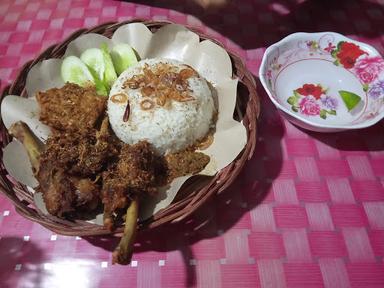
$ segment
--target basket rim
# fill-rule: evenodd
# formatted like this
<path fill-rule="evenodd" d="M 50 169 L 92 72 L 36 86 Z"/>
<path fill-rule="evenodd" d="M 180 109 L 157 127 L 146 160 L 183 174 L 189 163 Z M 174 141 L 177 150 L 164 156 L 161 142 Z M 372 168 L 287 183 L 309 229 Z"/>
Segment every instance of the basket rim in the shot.
<path fill-rule="evenodd" d="M 197 28 L 190 25 L 182 25 L 196 34 L 202 39 L 208 39 L 224 48 L 232 62 L 233 73 L 248 90 L 248 99 L 242 121 L 247 131 L 247 143 L 235 160 L 226 167 L 217 172 L 207 185 L 185 198 L 161 210 L 147 220 L 140 222 L 140 230 L 154 228 L 167 223 L 176 223 L 188 217 L 216 194 L 221 192 L 231 185 L 240 172 L 247 161 L 251 159 L 255 149 L 257 125 L 260 113 L 260 100 L 256 90 L 256 83 L 253 76 L 244 63 L 240 56 L 226 48 L 224 44 L 210 36 L 208 36 Z M 56 233 L 64 235 L 81 236 L 89 236 L 111 234 L 111 233 L 102 226 L 78 220 L 71 222 L 49 215 L 45 215 L 30 205 L 33 201 L 33 197 L 24 185 L 10 181 L 7 177 L 8 173 L 2 164 L 0 170 L 0 190 L 13 204 L 20 215 L 43 226 Z M 178 24 L 170 21 L 157 21 L 138 19 L 133 19 L 120 22 L 116 21 L 103 23 L 90 28 L 82 28 L 75 31 L 63 40 L 46 48 L 33 59 L 24 64 L 20 69 L 14 81 L 4 89 L 1 95 L 0 102 L 12 91 L 21 91 L 15 95 L 25 96 L 25 78 L 30 69 L 37 63 L 43 60 L 57 57 L 53 57 L 64 53 L 69 42 L 83 34 L 95 33 L 104 35 L 113 32 L 120 26 L 131 23 L 144 23 L 148 28 L 156 29 L 168 24 Z M 11 138 L 1 119 L 0 118 L 1 147 L 5 147 Z M 121 233 L 122 226 L 112 233 Z M 2 149 L 0 155 L 2 159 Z"/>

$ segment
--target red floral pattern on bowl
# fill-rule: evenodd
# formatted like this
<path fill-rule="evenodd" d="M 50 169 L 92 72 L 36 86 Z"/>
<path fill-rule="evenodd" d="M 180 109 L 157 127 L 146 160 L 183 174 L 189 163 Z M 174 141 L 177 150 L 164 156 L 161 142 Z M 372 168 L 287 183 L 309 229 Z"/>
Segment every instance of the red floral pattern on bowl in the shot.
<path fill-rule="evenodd" d="M 353 43 L 345 41 L 340 41 L 337 46 L 337 49 L 331 51 L 332 56 L 336 58 L 336 63 L 340 63 L 344 68 L 349 69 L 353 68 L 355 64 L 357 59 L 361 56 L 365 54 L 367 55 L 369 53 L 364 52 L 359 46 Z"/>
<path fill-rule="evenodd" d="M 309 116 L 318 116 L 323 119 L 327 119 L 327 115 L 337 115 L 336 108 L 337 110 L 338 103 L 337 99 L 327 94 L 327 90 L 319 84 L 304 84 L 303 86 L 293 91 L 293 95 L 287 99 L 287 103 L 291 105 L 292 111 L 303 114 Z"/>

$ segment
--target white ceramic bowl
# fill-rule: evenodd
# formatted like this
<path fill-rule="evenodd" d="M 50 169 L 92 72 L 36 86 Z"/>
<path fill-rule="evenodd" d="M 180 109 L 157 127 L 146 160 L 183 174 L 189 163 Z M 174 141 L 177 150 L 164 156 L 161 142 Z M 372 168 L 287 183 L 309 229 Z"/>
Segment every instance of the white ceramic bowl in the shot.
<path fill-rule="evenodd" d="M 271 100 L 289 121 L 305 129 L 321 132 L 334 132 L 368 127 L 380 121 L 384 116 L 384 60 L 374 48 L 366 44 L 351 39 L 337 33 L 328 32 L 320 33 L 294 33 L 269 47 L 264 54 L 259 72 L 260 80 Z"/>

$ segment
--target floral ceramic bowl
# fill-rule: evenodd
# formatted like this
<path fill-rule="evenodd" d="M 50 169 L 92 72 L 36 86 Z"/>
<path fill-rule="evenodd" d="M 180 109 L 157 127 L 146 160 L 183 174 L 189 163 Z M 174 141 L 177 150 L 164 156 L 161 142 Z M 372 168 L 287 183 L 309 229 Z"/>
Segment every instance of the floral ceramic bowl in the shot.
<path fill-rule="evenodd" d="M 264 54 L 259 73 L 261 82 L 273 103 L 277 106 L 290 121 L 303 128 L 321 132 L 333 132 L 351 129 L 365 128 L 379 122 L 384 116 L 384 60 L 376 50 L 367 44 L 355 41 L 340 34 L 329 32 L 322 33 L 294 33 L 268 48 Z"/>

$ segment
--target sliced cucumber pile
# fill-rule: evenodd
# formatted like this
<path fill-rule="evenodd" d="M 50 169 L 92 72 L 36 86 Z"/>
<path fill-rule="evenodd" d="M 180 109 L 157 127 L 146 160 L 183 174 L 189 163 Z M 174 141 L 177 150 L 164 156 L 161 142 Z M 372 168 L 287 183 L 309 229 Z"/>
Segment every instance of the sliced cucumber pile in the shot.
<path fill-rule="evenodd" d="M 108 47 L 105 43 L 99 48 L 91 48 L 84 51 L 79 58 L 75 56 L 67 56 L 63 61 L 61 68 L 61 75 L 64 82 L 69 82 L 77 84 L 83 87 L 93 85 L 96 89 L 98 94 L 106 96 L 119 75 L 128 68 L 138 62 L 135 51 L 127 44 L 116 44 L 110 53 Z"/>

